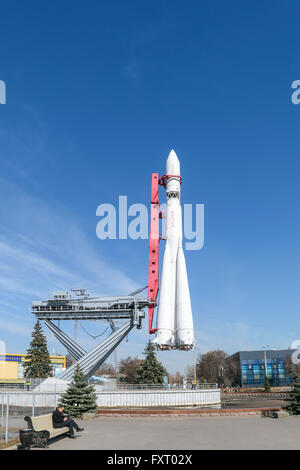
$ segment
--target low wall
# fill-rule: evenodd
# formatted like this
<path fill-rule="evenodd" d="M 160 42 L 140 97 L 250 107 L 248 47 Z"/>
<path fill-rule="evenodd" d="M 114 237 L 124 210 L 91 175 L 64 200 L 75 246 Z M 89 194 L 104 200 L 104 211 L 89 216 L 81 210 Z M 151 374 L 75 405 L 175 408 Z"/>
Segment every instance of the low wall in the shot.
<path fill-rule="evenodd" d="M 200 390 L 180 390 L 176 391 L 156 390 L 158 391 L 151 390 L 113 391 L 97 394 L 97 405 L 101 407 L 151 407 L 174 406 L 201 406 L 220 405 L 221 401 L 220 394 L 220 389 L 202 389 Z"/>
<path fill-rule="evenodd" d="M 179 390 L 175 391 L 163 390 L 142 390 L 120 391 L 105 391 L 96 393 L 97 397 L 97 405 L 102 408 L 119 407 L 160 407 L 165 406 L 169 407 L 178 406 L 209 406 L 220 405 L 221 401 L 220 396 L 220 389 L 201 389 L 199 390 Z M 0 401 L 5 406 L 8 399 L 10 407 L 55 407 L 60 396 L 60 393 L 46 392 L 10 392 L 1 394 Z"/>

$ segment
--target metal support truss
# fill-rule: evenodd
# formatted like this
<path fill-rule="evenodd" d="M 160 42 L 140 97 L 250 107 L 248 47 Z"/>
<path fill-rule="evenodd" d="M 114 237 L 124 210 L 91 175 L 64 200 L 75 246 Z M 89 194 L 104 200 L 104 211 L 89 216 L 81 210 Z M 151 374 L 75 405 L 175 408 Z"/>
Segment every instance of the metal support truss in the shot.
<path fill-rule="evenodd" d="M 128 321 L 120 328 L 116 330 L 107 338 L 102 342 L 96 346 L 89 352 L 82 357 L 78 362 L 69 368 L 64 372 L 60 375 L 60 379 L 67 381 L 71 379 L 74 373 L 75 368 L 77 364 L 79 365 L 84 374 L 91 376 L 100 366 L 108 357 L 127 335 L 131 330 L 134 326 L 133 321 Z"/>
<path fill-rule="evenodd" d="M 82 347 L 59 328 L 49 320 L 44 320 L 44 322 L 49 329 L 51 330 L 54 335 L 67 350 L 73 358 L 77 361 L 87 354 L 87 353 Z"/>
<path fill-rule="evenodd" d="M 46 325 L 60 342 L 77 362 L 61 374 L 59 378 L 67 381 L 72 378 L 76 365 L 79 364 L 81 368 L 86 375 L 91 376 L 109 356 L 134 327 L 141 328 L 143 319 L 145 315 L 143 309 L 148 307 L 150 302 L 148 298 L 135 297 L 134 293 L 128 296 L 112 297 L 86 297 L 79 299 L 74 299 L 69 296 L 68 292 L 57 292 L 53 299 L 46 301 L 32 303 L 32 312 L 39 320 L 44 321 Z M 83 348 L 79 344 L 60 329 L 61 328 L 52 322 L 55 320 L 59 322 L 62 320 L 107 320 L 112 328 L 112 333 L 104 340 L 88 352 Z M 112 321 L 117 319 L 128 320 L 123 326 L 117 329 Z"/>

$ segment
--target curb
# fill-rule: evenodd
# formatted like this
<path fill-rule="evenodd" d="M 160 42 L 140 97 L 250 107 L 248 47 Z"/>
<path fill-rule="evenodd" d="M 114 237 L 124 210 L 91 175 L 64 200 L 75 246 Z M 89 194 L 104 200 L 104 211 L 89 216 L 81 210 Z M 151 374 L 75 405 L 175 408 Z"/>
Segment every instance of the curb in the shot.
<path fill-rule="evenodd" d="M 188 417 L 193 416 L 199 417 L 216 416 L 239 416 L 252 415 L 267 416 L 273 414 L 273 413 L 282 411 L 282 407 L 268 407 L 264 408 L 254 408 L 232 409 L 207 409 L 203 410 L 199 409 L 195 410 L 190 410 L 184 409 L 180 410 L 160 409 L 162 410 L 155 409 L 151 410 L 151 409 L 98 409 L 98 416 L 123 417 L 160 417 L 167 416 L 171 417 L 184 416 Z"/>

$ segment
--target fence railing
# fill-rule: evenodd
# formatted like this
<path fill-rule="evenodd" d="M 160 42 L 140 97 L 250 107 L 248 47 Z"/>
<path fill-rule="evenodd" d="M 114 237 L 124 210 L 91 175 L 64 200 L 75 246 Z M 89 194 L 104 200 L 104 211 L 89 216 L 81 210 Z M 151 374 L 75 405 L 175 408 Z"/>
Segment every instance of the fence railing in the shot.
<path fill-rule="evenodd" d="M 23 381 L 25 382 L 19 383 L 0 383 L 0 393 L 2 392 L 21 391 L 40 391 L 40 389 L 42 385 L 45 380 L 45 378 L 30 378 Z M 51 384 L 48 384 L 46 391 L 55 391 L 55 389 L 61 390 L 64 386 L 60 384 L 58 379 Z"/>
<path fill-rule="evenodd" d="M 214 389 L 218 387 L 216 383 L 200 383 L 194 386 L 190 384 L 182 385 L 184 384 L 157 384 L 159 385 L 153 384 L 129 384 L 120 382 L 122 383 L 117 383 L 116 390 L 148 390 L 146 389 L 153 390 L 180 390 L 203 389 Z"/>
<path fill-rule="evenodd" d="M 197 383 L 197 385 L 187 384 L 129 384 L 125 382 L 111 383 L 93 383 L 97 388 L 105 390 L 128 390 L 159 389 L 167 390 L 174 389 L 178 390 L 201 389 L 209 389 L 218 388 L 217 383 Z M 45 388 L 43 384 L 43 379 L 31 379 L 29 384 L 0 384 L 0 393 L 5 392 L 23 392 L 27 391 L 32 392 L 62 392 L 66 389 L 66 384 L 61 384 L 57 381 L 49 385 Z"/>
<path fill-rule="evenodd" d="M 60 393 L 54 392 L 41 392 L 19 391 L 11 391 L 9 392 L 0 392 L 0 443 L 4 442 L 7 444 L 10 440 L 17 439 L 19 429 L 26 427 L 24 419 L 25 416 L 36 416 L 52 412 L 55 408 L 60 397 Z"/>

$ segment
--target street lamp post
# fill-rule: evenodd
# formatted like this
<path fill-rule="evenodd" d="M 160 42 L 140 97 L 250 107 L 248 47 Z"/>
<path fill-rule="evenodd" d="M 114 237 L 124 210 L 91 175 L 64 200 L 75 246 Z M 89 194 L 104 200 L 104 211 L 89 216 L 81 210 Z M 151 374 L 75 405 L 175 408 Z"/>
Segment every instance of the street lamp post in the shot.
<path fill-rule="evenodd" d="M 264 352 L 264 356 L 265 372 L 265 384 L 268 379 L 267 370 L 267 361 L 266 352 L 268 347 L 270 349 L 269 345 L 265 345 L 267 346 L 263 346 Z"/>
<path fill-rule="evenodd" d="M 194 377 L 193 384 L 196 384 L 197 383 L 196 366 L 196 351 L 197 351 L 200 349 L 196 347 L 194 349 L 193 367 L 193 373 Z"/>

